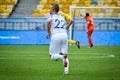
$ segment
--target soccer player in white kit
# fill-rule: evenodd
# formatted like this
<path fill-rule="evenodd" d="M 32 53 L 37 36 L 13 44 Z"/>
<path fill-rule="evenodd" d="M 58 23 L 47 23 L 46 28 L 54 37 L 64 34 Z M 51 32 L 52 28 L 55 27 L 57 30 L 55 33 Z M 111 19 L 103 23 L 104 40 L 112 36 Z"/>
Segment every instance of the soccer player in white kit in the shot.
<path fill-rule="evenodd" d="M 63 60 L 64 70 L 64 74 L 67 75 L 69 71 L 69 61 L 67 56 L 68 50 L 68 38 L 67 34 L 66 29 L 65 19 L 59 15 L 57 14 L 59 10 L 59 8 L 58 4 L 52 4 L 50 7 L 50 14 L 47 19 L 47 33 L 46 38 L 49 38 L 50 34 L 51 36 L 51 40 L 50 45 L 49 52 L 51 59 L 56 60 L 61 59 Z"/>

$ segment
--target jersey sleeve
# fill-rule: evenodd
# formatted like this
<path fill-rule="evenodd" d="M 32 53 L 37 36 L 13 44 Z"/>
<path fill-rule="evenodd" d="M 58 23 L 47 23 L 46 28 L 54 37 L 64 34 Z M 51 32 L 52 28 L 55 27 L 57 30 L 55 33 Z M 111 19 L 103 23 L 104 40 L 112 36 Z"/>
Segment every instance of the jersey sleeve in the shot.
<path fill-rule="evenodd" d="M 89 23 L 91 22 L 89 17 L 84 17 L 86 21 L 87 24 L 91 24 Z"/>
<path fill-rule="evenodd" d="M 47 21 L 52 20 L 52 14 L 51 14 L 47 17 Z"/>
<path fill-rule="evenodd" d="M 91 17 L 89 17 L 87 21 L 88 24 L 91 24 L 92 20 L 91 22 Z"/>

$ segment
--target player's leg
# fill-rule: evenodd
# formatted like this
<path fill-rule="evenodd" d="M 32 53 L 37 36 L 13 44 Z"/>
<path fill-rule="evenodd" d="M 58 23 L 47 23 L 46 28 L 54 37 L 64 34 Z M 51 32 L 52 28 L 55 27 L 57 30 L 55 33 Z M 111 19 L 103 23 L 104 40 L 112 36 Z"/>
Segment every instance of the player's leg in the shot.
<path fill-rule="evenodd" d="M 76 41 L 69 39 L 68 42 L 70 44 L 76 44 Z"/>
<path fill-rule="evenodd" d="M 68 40 L 69 45 L 70 44 L 74 44 L 77 45 L 77 46 L 80 50 L 80 42 L 78 41 L 72 40 Z"/>
<path fill-rule="evenodd" d="M 63 62 L 64 68 L 64 75 L 70 74 L 69 73 L 69 60 L 67 56 L 68 55 L 64 56 Z M 65 55 L 64 53 L 63 55 Z"/>
<path fill-rule="evenodd" d="M 54 54 L 50 55 L 50 56 L 52 60 L 56 60 L 57 62 L 58 59 L 62 59 L 63 61 L 64 58 L 65 57 L 57 53 Z"/>
<path fill-rule="evenodd" d="M 93 29 L 89 29 L 87 34 L 88 36 L 89 47 L 93 47 L 93 45 L 91 36 L 93 31 Z"/>
<path fill-rule="evenodd" d="M 88 36 L 89 47 L 91 47 L 92 43 L 91 33 L 89 31 Z"/>
<path fill-rule="evenodd" d="M 63 58 L 64 69 L 64 73 L 66 76 L 69 72 L 69 60 L 67 56 L 64 60 Z"/>
<path fill-rule="evenodd" d="M 61 53 L 61 55 L 64 55 L 63 63 L 64 67 L 64 73 L 66 76 L 69 72 L 69 60 L 67 56 L 68 52 L 68 46 L 67 37 L 65 41 L 64 39 L 62 42 Z"/>
<path fill-rule="evenodd" d="M 65 58 L 64 57 L 64 56 L 59 54 L 60 52 L 61 45 L 60 44 L 60 39 L 58 39 L 58 38 L 54 36 L 55 37 L 52 37 L 49 50 L 50 55 L 51 59 L 56 60 Z"/>

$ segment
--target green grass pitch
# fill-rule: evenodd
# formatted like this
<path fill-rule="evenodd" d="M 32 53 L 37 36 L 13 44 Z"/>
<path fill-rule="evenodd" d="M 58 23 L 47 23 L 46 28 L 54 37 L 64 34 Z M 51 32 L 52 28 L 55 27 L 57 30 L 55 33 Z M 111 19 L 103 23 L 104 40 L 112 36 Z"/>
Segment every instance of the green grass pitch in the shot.
<path fill-rule="evenodd" d="M 62 62 L 61 60 L 55 61 L 54 61 L 50 59 L 48 54 L 49 46 L 31 45 L 0 45 L 0 80 L 120 80 L 120 46 L 95 46 L 92 48 L 87 48 L 87 46 L 81 46 L 81 49 L 77 49 L 77 47 L 75 46 L 69 46 L 69 52 L 68 56 L 70 61 L 70 71 L 69 75 L 65 76 L 63 74 L 63 67 Z"/>

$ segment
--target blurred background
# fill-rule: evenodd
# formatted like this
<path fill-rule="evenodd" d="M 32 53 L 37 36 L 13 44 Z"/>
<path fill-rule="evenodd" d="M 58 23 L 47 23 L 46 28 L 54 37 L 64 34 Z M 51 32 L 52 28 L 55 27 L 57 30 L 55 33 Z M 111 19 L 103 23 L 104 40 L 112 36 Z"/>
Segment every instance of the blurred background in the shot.
<path fill-rule="evenodd" d="M 94 31 L 92 36 L 94 45 L 120 45 L 120 0 L 0 0 L 0 44 L 40 44 L 44 45 L 45 44 L 49 44 L 50 40 L 45 38 L 46 32 L 46 19 L 49 14 L 49 10 L 50 4 L 55 3 L 59 4 L 60 7 L 63 8 L 65 13 L 70 15 L 74 21 L 74 23 L 72 26 L 73 30 L 72 32 L 68 32 L 69 37 L 71 37 L 70 33 L 71 35 L 72 33 L 72 39 L 80 41 L 81 45 L 86 45 L 88 44 L 87 37 L 85 30 L 86 28 L 86 24 L 84 19 L 81 15 L 81 14 L 84 15 L 88 11 L 93 18 L 95 27 L 95 31 Z"/>

